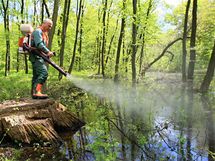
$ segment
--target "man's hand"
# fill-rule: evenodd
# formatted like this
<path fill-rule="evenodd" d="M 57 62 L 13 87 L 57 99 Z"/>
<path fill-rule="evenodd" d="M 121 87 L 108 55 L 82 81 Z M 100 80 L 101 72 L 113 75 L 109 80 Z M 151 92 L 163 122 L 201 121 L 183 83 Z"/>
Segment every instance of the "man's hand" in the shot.
<path fill-rule="evenodd" d="M 50 51 L 47 53 L 48 58 L 49 57 L 55 56 L 54 55 L 54 53 Z"/>

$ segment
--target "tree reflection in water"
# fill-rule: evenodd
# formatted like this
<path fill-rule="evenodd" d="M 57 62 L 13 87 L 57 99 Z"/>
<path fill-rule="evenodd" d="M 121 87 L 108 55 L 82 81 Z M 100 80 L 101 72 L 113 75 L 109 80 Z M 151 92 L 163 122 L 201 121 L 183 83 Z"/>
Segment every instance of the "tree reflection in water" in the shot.
<path fill-rule="evenodd" d="M 193 90 L 187 90 L 185 86 L 167 85 L 158 86 L 154 84 L 138 86 L 134 93 L 128 88 L 122 90 L 122 88 L 116 89 L 117 85 L 106 84 L 101 81 L 93 84 L 98 88 L 90 87 L 88 93 L 80 96 L 72 94 L 68 95 L 69 91 L 64 95 L 62 95 L 62 103 L 67 106 L 71 106 L 71 111 L 76 111 L 78 116 L 82 118 L 87 124 L 80 131 L 75 134 L 70 134 L 63 136 L 64 140 L 64 144 L 59 148 L 58 146 L 55 151 L 40 153 L 44 157 L 50 158 L 50 153 L 57 158 L 66 159 L 91 161 L 92 160 L 183 160 L 214 160 L 215 146 L 214 133 L 215 135 L 214 118 L 214 96 L 211 95 L 207 96 L 191 92 Z M 65 91 L 70 88 L 64 85 Z M 85 82 L 85 86 L 90 85 Z M 89 91 L 95 89 L 96 92 Z M 70 98 L 75 96 L 75 100 Z"/>

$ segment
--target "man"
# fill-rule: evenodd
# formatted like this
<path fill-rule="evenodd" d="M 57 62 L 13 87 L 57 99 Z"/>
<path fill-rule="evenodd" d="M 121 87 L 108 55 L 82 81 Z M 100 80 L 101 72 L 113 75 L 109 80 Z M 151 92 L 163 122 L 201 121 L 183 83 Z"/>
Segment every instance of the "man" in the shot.
<path fill-rule="evenodd" d="M 29 59 L 31 61 L 33 70 L 32 85 L 32 98 L 35 99 L 42 99 L 47 98 L 49 97 L 45 94 L 42 94 L 42 87 L 47 79 L 48 75 L 47 67 L 43 58 L 36 54 L 37 53 L 33 50 L 30 54 Z M 52 52 L 47 48 L 48 44 L 48 32 L 52 27 L 53 23 L 52 20 L 48 19 L 45 19 L 40 27 L 38 28 L 32 33 L 31 38 L 31 46 L 46 54 L 48 57 L 52 57 L 53 56 L 53 52 Z"/>

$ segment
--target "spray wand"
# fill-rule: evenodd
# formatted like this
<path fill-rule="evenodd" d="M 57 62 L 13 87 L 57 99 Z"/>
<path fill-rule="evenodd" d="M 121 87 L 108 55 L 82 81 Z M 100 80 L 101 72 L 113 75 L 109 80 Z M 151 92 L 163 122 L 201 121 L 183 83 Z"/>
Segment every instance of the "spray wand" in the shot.
<path fill-rule="evenodd" d="M 48 63 L 61 73 L 65 76 L 67 76 L 70 74 L 66 72 L 56 64 L 52 61 L 50 59 L 44 52 L 40 51 L 37 49 L 33 47 L 29 47 L 25 42 L 23 45 L 23 49 L 28 51 L 29 52 L 33 52 L 44 59 L 44 61 L 46 61 Z M 53 52 L 54 56 L 56 56 L 55 52 Z"/>

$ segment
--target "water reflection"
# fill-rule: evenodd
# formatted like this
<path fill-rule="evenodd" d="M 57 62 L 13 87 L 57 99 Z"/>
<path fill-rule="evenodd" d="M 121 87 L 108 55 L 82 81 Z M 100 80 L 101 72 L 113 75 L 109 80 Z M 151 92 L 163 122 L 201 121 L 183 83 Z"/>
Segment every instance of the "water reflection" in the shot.
<path fill-rule="evenodd" d="M 112 130 L 119 143 L 120 150 L 116 158 L 123 160 L 158 160 L 162 159 L 167 160 L 213 160 L 214 146 L 214 126 L 213 121 L 214 117 L 213 110 L 209 109 L 213 106 L 209 105 L 206 109 L 200 100 L 206 100 L 206 98 L 202 98 L 200 94 L 191 92 L 190 90 L 185 89 L 185 87 L 179 88 L 168 86 L 168 88 L 153 88 L 151 91 L 148 89 L 141 93 L 141 86 L 134 95 L 129 95 L 129 89 L 126 97 L 123 98 L 123 103 L 120 101 L 112 101 L 116 103 L 116 108 L 111 109 L 114 114 L 105 116 L 112 126 Z M 102 108 L 108 108 L 108 100 L 107 99 Z M 120 92 L 114 97 L 118 99 L 122 96 Z M 206 111 L 210 111 L 210 116 L 204 114 Z M 94 135 L 89 131 L 86 135 Z M 203 141 L 206 139 L 208 144 Z M 126 102 L 124 98 L 128 98 Z M 96 144 L 96 142 L 92 142 L 92 144 Z M 208 121 L 209 117 L 211 121 Z M 105 151 L 101 151 L 102 154 Z"/>
<path fill-rule="evenodd" d="M 205 118 L 206 128 L 206 140 L 208 144 L 208 159 L 209 161 L 213 161 L 215 158 L 215 133 L 214 116 L 214 112 L 211 111 L 213 110 L 212 107 L 213 107 L 210 100 L 208 96 L 204 95 L 202 95 L 201 98 L 203 107 L 205 111 L 205 116 L 206 120 Z"/>
<path fill-rule="evenodd" d="M 186 153 L 187 151 L 186 156 L 187 160 L 192 160 L 191 143 L 192 135 L 193 130 L 192 129 L 193 111 L 192 113 L 194 106 L 193 108 L 194 104 L 194 97 L 193 88 L 193 84 L 194 83 L 190 84 L 190 86 L 188 90 L 188 103 L 186 108 L 187 118 L 187 125 L 186 130 L 187 132 L 186 141 L 187 139 L 186 144 Z"/>
<path fill-rule="evenodd" d="M 108 82 L 99 81 L 94 83 L 88 82 L 84 82 L 82 88 L 86 88 L 89 93 L 78 100 L 71 102 L 65 101 L 65 105 L 75 104 L 73 111 L 76 111 L 78 116 L 85 120 L 87 124 L 76 134 L 70 134 L 63 136 L 65 142 L 61 147 L 49 152 L 45 153 L 49 159 L 53 155 L 62 159 L 83 161 L 104 160 L 133 160 L 137 161 L 146 160 L 207 160 L 211 161 L 214 160 L 215 147 L 214 100 L 213 96 L 207 96 L 194 93 L 183 85 L 182 86 L 173 84 L 163 85 L 139 85 L 135 91 L 131 88 L 123 86 L 119 86 Z M 41 156 L 44 152 L 38 152 Z M 80 83 L 79 86 L 81 86 L 81 81 L 76 81 Z M 66 100 L 67 97 L 61 96 Z"/>

